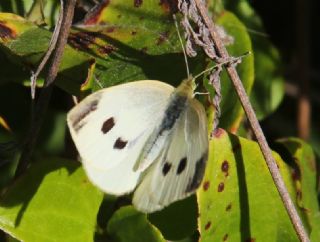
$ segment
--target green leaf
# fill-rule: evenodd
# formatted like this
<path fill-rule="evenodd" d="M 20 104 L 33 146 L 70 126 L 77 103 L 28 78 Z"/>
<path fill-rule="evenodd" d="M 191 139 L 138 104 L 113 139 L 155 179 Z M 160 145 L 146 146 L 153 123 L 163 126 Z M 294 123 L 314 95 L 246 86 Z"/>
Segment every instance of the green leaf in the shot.
<path fill-rule="evenodd" d="M 18 78 L 16 81 L 29 83 L 31 71 L 35 71 L 36 68 L 45 52 L 46 52 L 51 38 L 51 32 L 43 28 L 41 28 L 26 20 L 16 15 L 4 13 L 0 13 L 0 30 L 3 34 L 0 40 L 0 46 L 7 57 L 10 60 L 15 64 L 17 69 L 22 69 L 21 66 L 29 70 L 29 72 L 24 72 L 18 71 L 18 75 L 13 75 Z M 94 68 L 95 60 L 84 53 L 77 51 L 67 45 L 64 51 L 63 58 L 59 68 L 59 73 L 57 77 L 57 85 L 69 92 L 78 94 L 82 87 L 81 85 L 90 81 Z M 0 82 L 4 82 L 7 81 L 7 77 L 0 71 Z M 42 85 L 43 78 L 40 77 L 37 84 Z M 8 69 L 12 70 L 8 73 L 13 73 L 11 64 L 10 62 Z M 15 80 L 11 76 L 9 80 Z"/>
<path fill-rule="evenodd" d="M 117 1 L 111 1 L 104 5 L 101 5 L 98 11 L 94 14 L 87 17 L 82 26 L 78 30 L 73 32 L 70 39 L 70 45 L 78 49 L 86 52 L 96 57 L 97 62 L 95 76 L 96 81 L 88 83 L 94 89 L 98 89 L 125 82 L 144 79 L 152 79 L 164 81 L 177 85 L 187 77 L 185 64 L 183 58 L 181 45 L 178 39 L 178 35 L 173 23 L 168 2 L 164 1 L 159 2 L 150 0 L 132 2 L 127 0 L 119 0 Z M 190 60 L 190 65 L 191 72 L 197 73 L 204 68 L 204 58 L 199 57 Z"/>
<path fill-rule="evenodd" d="M 224 2 L 227 9 L 236 14 L 239 19 L 243 22 L 248 30 L 253 47 L 255 74 L 255 80 L 251 94 L 250 99 L 257 115 L 258 119 L 262 119 L 274 112 L 281 102 L 284 95 L 284 80 L 282 70 L 282 62 L 279 53 L 270 40 L 265 32 L 261 19 L 247 1 L 230 1 L 228 0 Z"/>
<path fill-rule="evenodd" d="M 281 72 L 279 67 L 281 66 L 280 62 L 280 58 L 277 50 L 272 46 L 270 42 L 264 39 L 263 41 L 255 42 L 254 46 L 255 50 L 255 57 L 256 77 L 252 92 L 251 93 L 250 100 L 255 110 L 257 116 L 260 120 L 266 117 L 272 113 L 277 109 L 281 102 L 284 96 L 284 80 Z M 261 45 L 260 51 L 258 45 Z"/>
<path fill-rule="evenodd" d="M 176 202 L 172 204 L 166 208 L 158 212 L 150 214 L 148 216 L 149 221 L 159 229 L 163 235 L 165 239 L 170 240 L 177 240 L 185 238 L 185 237 L 193 235 L 197 228 L 197 218 L 198 212 L 197 205 L 196 196 L 190 196 L 189 198 Z"/>
<path fill-rule="evenodd" d="M 217 18 L 216 23 L 221 26 L 222 26 L 227 35 L 228 43 L 225 43 L 228 51 L 230 55 L 235 57 L 240 56 L 249 51 L 252 52 L 251 41 L 245 27 L 237 17 L 230 12 L 224 10 Z M 243 115 L 243 111 L 230 78 L 229 78 L 224 70 L 221 77 L 222 92 L 221 113 L 220 125 L 221 127 L 235 132 L 238 128 Z M 251 89 L 254 79 L 254 63 L 253 56 L 254 55 L 250 54 L 243 58 L 241 63 L 237 65 L 237 70 L 241 80 L 248 95 L 250 94 Z"/>
<path fill-rule="evenodd" d="M 0 12 L 14 13 L 21 16 L 27 16 L 27 19 L 38 24 L 46 24 L 49 28 L 53 27 L 55 21 L 58 17 L 60 5 L 59 6 L 59 1 L 53 0 L 26 0 L 20 1 L 14 0 L 16 1 L 0 1 Z M 42 22 L 42 14 L 44 13 L 45 23 Z M 43 13 L 39 12 L 43 9 Z"/>
<path fill-rule="evenodd" d="M 317 177 L 317 173 L 315 157 L 312 148 L 308 144 L 301 140 L 297 138 L 288 138 L 277 141 L 281 144 L 286 147 L 290 154 L 296 166 L 293 175 L 294 180 L 297 193 L 297 202 L 303 213 L 307 219 L 308 225 L 310 231 L 310 237 L 311 241 L 320 241 L 320 214 L 318 200 L 318 196 L 316 188 L 318 182 Z"/>
<path fill-rule="evenodd" d="M 154 242 L 165 242 L 165 241 L 161 234 L 147 219 L 147 215 L 137 211 L 131 206 L 125 206 L 116 211 L 110 220 L 107 227 L 107 231 L 115 242 L 139 242 L 143 241 Z"/>
<path fill-rule="evenodd" d="M 227 241 L 298 241 L 297 237 L 283 204 L 277 191 L 258 145 L 254 142 L 231 135 L 222 130 L 218 130 L 216 136 L 210 143 L 209 158 L 204 179 L 201 187 L 198 191 L 199 211 L 200 209 L 199 225 L 201 240 L 202 242 Z M 296 196 L 295 187 L 291 177 L 291 169 L 281 159 L 276 153 L 273 153 L 288 190 L 293 200 L 296 201 Z"/>
<path fill-rule="evenodd" d="M 28 242 L 73 241 L 93 241 L 96 222 L 96 217 L 102 198 L 102 193 L 95 188 L 87 179 L 83 171 L 78 164 L 71 161 L 60 159 L 51 159 L 33 164 L 24 176 L 19 179 L 9 188 L 0 201 L 0 225 L 1 229 L 18 239 Z"/>

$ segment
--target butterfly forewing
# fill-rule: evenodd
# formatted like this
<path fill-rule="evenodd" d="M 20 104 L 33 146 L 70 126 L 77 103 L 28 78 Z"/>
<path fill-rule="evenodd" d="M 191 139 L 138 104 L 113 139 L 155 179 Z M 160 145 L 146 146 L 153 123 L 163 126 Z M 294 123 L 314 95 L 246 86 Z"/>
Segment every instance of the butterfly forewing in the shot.
<path fill-rule="evenodd" d="M 118 195 L 130 192 L 134 189 L 140 177 L 141 171 L 135 172 L 133 167 L 140 153 L 153 130 L 158 126 L 161 121 L 170 96 L 173 91 L 173 87 L 162 82 L 154 81 L 139 81 L 104 89 L 89 96 L 73 108 L 68 114 L 67 121 L 73 139 L 78 150 L 87 173 L 91 181 L 101 189 L 109 193 Z"/>

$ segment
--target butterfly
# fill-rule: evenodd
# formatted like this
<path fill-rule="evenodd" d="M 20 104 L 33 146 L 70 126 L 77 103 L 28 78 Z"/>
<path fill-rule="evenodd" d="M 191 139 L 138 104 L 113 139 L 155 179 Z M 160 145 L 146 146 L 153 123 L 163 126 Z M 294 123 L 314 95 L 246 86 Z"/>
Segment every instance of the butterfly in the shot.
<path fill-rule="evenodd" d="M 161 209 L 176 201 L 180 200 L 194 193 L 202 181 L 208 157 L 208 138 L 206 113 L 202 104 L 194 98 L 194 79 L 191 77 L 186 79 L 176 88 L 164 82 L 149 80 L 131 82 L 103 89 L 88 96 L 74 107 L 67 115 L 67 121 L 70 132 L 76 147 L 80 155 L 83 166 L 90 181 L 103 191 L 117 196 L 134 192 L 132 202 L 136 209 L 146 213 L 150 213 Z"/>

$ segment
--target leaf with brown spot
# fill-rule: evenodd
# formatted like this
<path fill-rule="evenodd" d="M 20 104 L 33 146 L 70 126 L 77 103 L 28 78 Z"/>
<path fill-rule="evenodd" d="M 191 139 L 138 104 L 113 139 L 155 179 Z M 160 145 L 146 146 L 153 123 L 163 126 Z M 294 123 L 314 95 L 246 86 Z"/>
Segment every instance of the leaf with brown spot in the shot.
<path fill-rule="evenodd" d="M 315 189 L 318 183 L 315 157 L 314 153 L 311 147 L 305 142 L 297 138 L 287 138 L 283 139 L 277 141 L 282 145 L 288 150 L 295 165 L 292 178 L 295 184 L 298 202 L 300 209 L 303 213 L 307 220 L 309 227 L 311 231 L 310 237 L 311 241 L 320 241 L 320 221 L 319 217 L 320 213 L 318 200 L 318 195 L 316 189 Z"/>
<path fill-rule="evenodd" d="M 6 49 L 5 55 L 7 56 L 9 62 L 3 62 L 7 66 L 2 66 L 1 68 L 5 73 L 1 72 L 0 81 L 9 81 L 22 82 L 26 85 L 30 85 L 30 72 L 35 70 L 44 54 L 47 50 L 52 34 L 51 32 L 34 24 L 19 16 L 12 14 L 4 13 L 0 13 L 0 22 L 13 32 L 16 34 L 12 35 L 7 35 L 6 38 L 0 38 L 0 46 Z M 77 51 L 69 46 L 66 46 L 62 61 L 59 67 L 59 71 L 56 82 L 59 87 L 73 94 L 79 94 L 81 90 L 85 89 L 90 82 L 95 65 L 95 60 L 85 53 Z M 38 86 L 41 86 L 43 82 L 43 77 L 41 74 L 37 82 Z M 10 61 L 14 58 L 15 62 Z M 25 69 L 24 73 L 21 69 Z"/>
<path fill-rule="evenodd" d="M 275 187 L 259 147 L 257 143 L 252 141 L 229 134 L 225 132 L 220 132 L 219 138 L 214 138 L 210 141 L 209 150 L 209 157 L 205 174 L 202 185 L 202 188 L 206 182 L 210 180 L 210 187 L 215 188 L 206 190 L 198 189 L 197 193 L 198 197 L 199 213 L 198 223 L 200 234 L 200 242 L 211 242 L 222 241 L 228 233 L 227 241 L 244 241 L 249 238 L 253 238 L 257 241 L 273 241 L 298 241 L 297 237 L 286 211 Z M 296 200 L 296 190 L 291 175 L 291 168 L 275 153 L 273 153 L 290 194 L 295 202 Z M 206 229 L 208 221 L 212 221 L 210 229 Z M 237 152 L 234 152 L 234 147 L 237 147 Z M 226 177 L 226 169 L 228 173 Z"/>
<path fill-rule="evenodd" d="M 89 22 L 84 21 L 81 29 L 73 30 L 72 35 L 77 36 L 77 39 L 73 38 L 69 45 L 96 58 L 97 63 L 94 75 L 98 78 L 98 82 L 93 81 L 87 84 L 86 88 L 96 90 L 114 85 L 131 81 L 147 79 L 161 80 L 165 80 L 171 84 L 176 85 L 186 78 L 186 68 L 183 57 L 182 49 L 172 17 L 171 12 L 166 9 L 176 8 L 177 1 L 162 1 L 142 0 L 119 0 L 115 1 L 108 1 L 108 4 L 102 4 L 97 8 L 100 10 L 86 18 Z M 191 72 L 197 73 L 205 68 L 205 60 L 203 55 L 199 53 L 199 57 L 190 59 L 190 66 Z M 95 38 L 88 38 L 89 33 Z M 98 17 L 94 17 L 95 13 Z"/>

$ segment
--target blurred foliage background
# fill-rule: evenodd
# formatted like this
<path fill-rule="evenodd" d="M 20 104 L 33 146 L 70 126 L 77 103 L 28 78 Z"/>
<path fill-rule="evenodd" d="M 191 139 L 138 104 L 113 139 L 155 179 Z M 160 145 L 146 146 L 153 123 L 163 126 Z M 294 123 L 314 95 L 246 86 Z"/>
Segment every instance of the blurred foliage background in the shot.
<path fill-rule="evenodd" d="M 117 1 L 81 0 L 77 5 L 73 28 L 57 82 L 33 157 L 34 161 L 45 160 L 49 157 L 59 157 L 59 163 L 47 166 L 39 165 L 9 192 L 9 197 L 4 199 L 5 205 L 11 205 L 37 190 L 33 182 L 43 182 L 42 174 L 50 174 L 41 186 L 45 193 L 35 199 L 40 204 L 52 189 L 51 185 L 59 179 L 62 184 L 72 184 L 76 187 L 85 177 L 82 171 L 77 170 L 79 164 L 64 160 L 69 158 L 74 161 L 77 155 L 65 125 L 66 112 L 74 105 L 70 94 L 82 97 L 101 88 L 139 79 L 158 79 L 176 86 L 185 76 L 185 68 L 178 38 L 169 14 L 169 1 L 164 0 L 159 2 L 121 0 Z M 236 44 L 227 46 L 232 55 L 237 56 L 250 50 L 254 55 L 246 57 L 237 68 L 271 147 L 280 154 L 281 158 L 292 165 L 294 157 L 299 160 L 307 160 L 313 156 L 312 151 L 316 154 L 315 170 L 310 171 L 299 163 L 295 164 L 304 171 L 300 175 L 310 178 L 309 185 L 305 183 L 299 184 L 305 192 L 314 189 L 306 196 L 311 202 L 298 199 L 298 204 L 318 211 L 318 205 L 314 198 L 319 196 L 319 182 L 320 128 L 319 124 L 320 96 L 320 62 L 317 57 L 319 52 L 317 22 L 320 3 L 314 0 L 280 1 L 213 0 L 207 1 L 210 12 L 217 23 L 225 28 Z M 2 196 L 12 181 L 23 144 L 28 130 L 32 103 L 30 96 L 30 76 L 46 49 L 59 12 L 59 1 L 6 0 L 0 2 L 0 107 L 0 187 Z M 162 213 L 149 216 L 147 221 L 145 216 L 137 213 L 130 207 L 125 207 L 113 214 L 104 209 L 111 206 L 114 210 L 127 203 L 108 196 L 102 202 L 102 194 L 91 186 L 75 192 L 74 200 L 83 199 L 78 193 L 83 193 L 93 197 L 92 211 L 87 211 L 91 220 L 85 227 L 74 228 L 89 230 L 88 234 L 81 234 L 82 238 L 88 238 L 95 232 L 95 241 L 105 241 L 106 233 L 118 241 L 127 241 L 131 224 L 136 223 L 135 230 L 145 234 L 152 241 L 163 241 L 163 237 L 177 240 L 186 237 L 183 241 L 196 241 L 200 235 L 196 231 L 196 198 L 191 196 L 181 208 L 171 207 Z M 222 113 L 219 126 L 239 137 L 254 138 L 225 72 L 222 76 Z M 191 73 L 198 73 L 210 65 L 200 50 L 198 56 L 190 60 Z M 26 216 L 25 224 L 21 225 L 22 230 L 11 230 L 13 234 L 33 241 L 34 237 L 24 231 L 33 228 L 32 217 Z M 180 221 L 191 221 L 174 228 L 174 232 L 165 224 L 169 220 L 178 223 L 173 217 L 173 211 L 178 211 Z M 292 194 L 296 192 L 290 169 L 285 166 L 283 174 Z M 252 150 L 257 150 L 255 144 L 242 140 L 244 157 L 250 157 Z M 208 199 L 201 191 L 198 195 L 201 210 L 218 194 L 213 192 Z M 261 212 L 259 207 L 267 211 L 271 208 L 249 203 L 248 208 L 243 208 L 243 197 L 239 197 L 240 208 Z M 198 230 L 203 233 L 210 228 L 211 223 L 201 219 Z M 23 186 L 29 179 L 32 187 L 18 198 L 14 195 L 24 190 Z M 37 96 L 41 89 L 45 73 L 37 81 Z M 213 145 L 224 147 L 233 146 L 223 138 L 221 142 Z M 224 175 L 214 173 L 221 169 L 211 165 L 208 169 L 219 177 Z M 246 231 L 235 238 L 247 239 L 251 231 Z M 87 205 L 83 201 L 73 211 L 84 210 Z M 290 233 L 281 235 L 290 240 L 296 241 L 289 228 Z M 0 241 L 14 241 L 3 233 L 0 237 Z M 286 219 L 277 229 L 287 228 L 289 223 Z M 240 178 L 231 181 L 236 188 L 241 183 Z M 241 193 L 251 193 L 257 187 L 250 187 Z M 100 206 L 97 229 L 95 223 L 95 216 Z M 306 215 L 310 228 L 316 223 Z M 54 172 L 60 163 L 65 169 Z M 213 202 L 217 208 L 225 206 L 223 199 L 220 205 Z M 193 214 L 184 217 L 185 208 Z M 117 232 L 117 226 L 122 226 L 125 232 Z M 250 185 L 257 181 L 249 175 Z M 257 232 L 263 239 L 264 233 L 258 228 Z M 254 172 L 250 168 L 244 167 L 246 173 Z M 92 21 L 101 27 L 89 26 Z M 233 217 L 241 218 L 239 210 Z M 277 214 L 273 214 L 269 218 L 271 222 Z M 264 197 L 254 196 L 262 202 Z M 131 218 L 124 223 L 121 218 Z M 0 215 L 7 212 L 0 209 Z M 280 215 L 286 217 L 282 209 Z M 313 234 L 314 238 L 318 238 L 319 234 Z M 11 12 L 17 15 L 4 15 Z M 274 190 L 269 193 L 277 196 Z M 221 237 L 228 239 L 222 232 Z M 279 158 L 280 164 L 286 164 Z M 213 214 L 208 213 L 207 220 Z M 113 222 L 106 224 L 107 219 Z M 206 240 L 213 241 L 210 236 Z"/>

